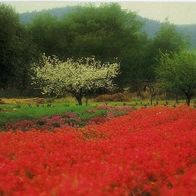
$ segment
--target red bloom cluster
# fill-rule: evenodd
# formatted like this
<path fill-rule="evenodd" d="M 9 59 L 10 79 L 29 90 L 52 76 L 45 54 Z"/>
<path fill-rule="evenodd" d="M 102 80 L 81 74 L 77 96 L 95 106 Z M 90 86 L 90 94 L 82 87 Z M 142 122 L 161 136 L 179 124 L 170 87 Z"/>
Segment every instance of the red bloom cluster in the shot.
<path fill-rule="evenodd" d="M 58 128 L 51 132 L 45 131 L 33 130 L 26 132 L 17 131 L 13 132 L 0 132 L 0 195 L 90 195 L 137 195 L 153 195 L 192 196 L 196 195 L 196 110 L 185 107 L 174 108 L 158 107 L 148 109 L 142 109 L 132 112 L 125 116 L 115 118 L 102 124 L 94 125 L 89 125 L 82 128 L 72 128 L 70 127 Z"/>

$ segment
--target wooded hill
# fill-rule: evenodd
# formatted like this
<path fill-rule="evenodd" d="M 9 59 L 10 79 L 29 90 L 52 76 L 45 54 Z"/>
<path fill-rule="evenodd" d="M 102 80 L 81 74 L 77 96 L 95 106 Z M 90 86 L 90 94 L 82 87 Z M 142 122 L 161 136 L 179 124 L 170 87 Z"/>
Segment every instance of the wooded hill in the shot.
<path fill-rule="evenodd" d="M 22 23 L 27 24 L 31 22 L 35 16 L 45 12 L 47 12 L 58 17 L 61 17 L 71 12 L 76 8 L 74 7 L 64 7 L 62 8 L 57 8 L 39 11 L 28 12 L 20 14 L 20 19 Z M 186 36 L 190 43 L 190 47 L 192 48 L 196 48 L 196 24 L 186 24 L 184 25 L 176 25 L 176 28 L 178 32 L 183 34 Z M 149 37 L 152 38 L 155 36 L 156 32 L 158 32 L 160 28 L 161 24 L 161 22 L 138 16 L 144 23 L 143 28 L 144 32 L 146 32 Z"/>

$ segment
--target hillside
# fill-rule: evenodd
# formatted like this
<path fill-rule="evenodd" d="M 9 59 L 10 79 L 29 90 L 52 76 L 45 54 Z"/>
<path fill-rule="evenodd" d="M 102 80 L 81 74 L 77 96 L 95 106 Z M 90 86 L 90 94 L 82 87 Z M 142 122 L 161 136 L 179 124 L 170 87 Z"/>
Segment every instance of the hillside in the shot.
<path fill-rule="evenodd" d="M 196 24 L 191 24 L 186 25 L 176 25 L 176 28 L 178 32 L 179 32 L 188 38 L 189 42 L 190 42 L 191 48 L 195 48 L 196 50 Z M 148 35 L 151 39 L 154 36 L 159 29 L 161 25 L 162 24 L 158 21 L 153 20 L 145 18 L 141 18 L 144 22 L 144 26 L 143 28 L 144 30 Z"/>
<path fill-rule="evenodd" d="M 64 15 L 69 13 L 74 10 L 74 7 L 66 7 L 62 8 L 57 8 L 46 10 L 41 11 L 37 12 L 36 11 L 32 12 L 28 12 L 20 14 L 20 19 L 22 23 L 27 24 L 31 22 L 36 15 L 43 13 L 48 12 L 58 17 L 62 17 Z M 196 49 L 196 24 L 191 24 L 193 25 L 176 25 L 177 31 L 183 34 L 187 37 L 189 38 L 189 40 L 191 47 Z M 139 17 L 143 22 L 144 20 L 144 25 L 143 29 L 147 34 L 151 39 L 156 33 L 159 29 L 161 24 L 159 21 L 152 20 L 147 18 L 144 18 L 139 16 Z"/>
<path fill-rule="evenodd" d="M 20 19 L 22 23 L 26 24 L 30 23 L 33 19 L 35 17 L 40 14 L 43 14 L 47 12 L 58 17 L 60 17 L 64 16 L 64 15 L 69 13 L 74 10 L 74 7 L 65 7 L 61 8 L 56 8 L 47 10 L 37 11 L 23 13 L 19 15 Z"/>

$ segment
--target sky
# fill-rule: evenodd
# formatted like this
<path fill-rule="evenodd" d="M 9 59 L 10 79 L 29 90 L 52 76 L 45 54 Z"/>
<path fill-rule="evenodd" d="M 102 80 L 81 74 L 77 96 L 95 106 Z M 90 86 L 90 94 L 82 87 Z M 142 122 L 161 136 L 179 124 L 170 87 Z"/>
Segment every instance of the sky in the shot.
<path fill-rule="evenodd" d="M 144 2 L 128 1 L 119 1 L 118 3 L 120 4 L 123 9 L 125 9 L 137 12 L 140 15 L 147 18 L 163 22 L 167 17 L 171 23 L 178 24 L 196 24 L 196 1 L 190 2 L 191 1 L 184 2 L 186 1 L 178 1 L 180 2 L 175 1 L 171 2 L 167 1 L 160 2 L 160 1 L 155 2 L 150 2 L 142 1 Z M 35 10 L 38 11 L 44 9 L 49 9 L 53 8 L 70 6 L 78 4 L 84 5 L 84 4 L 88 2 L 80 1 L 30 1 L 26 0 L 26 1 L 5 1 L 0 0 L 0 2 L 1 2 L 12 5 L 15 9 L 17 12 L 21 13 L 26 12 L 30 12 Z M 99 2 L 94 2 L 95 4 L 99 4 Z"/>

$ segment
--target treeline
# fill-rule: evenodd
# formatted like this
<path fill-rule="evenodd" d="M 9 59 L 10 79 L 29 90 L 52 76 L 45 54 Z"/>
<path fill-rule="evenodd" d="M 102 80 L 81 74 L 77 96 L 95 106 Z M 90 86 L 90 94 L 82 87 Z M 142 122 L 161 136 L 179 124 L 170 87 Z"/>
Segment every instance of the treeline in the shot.
<path fill-rule="evenodd" d="M 77 7 L 63 17 L 56 17 L 48 13 L 43 13 L 35 17 L 31 23 L 25 25 L 20 23 L 18 14 L 10 7 L 0 3 L 0 85 L 1 93 L 6 92 L 10 95 L 30 95 L 39 94 L 39 91 L 35 91 L 31 83 L 31 64 L 38 61 L 43 52 L 47 55 L 56 55 L 61 59 L 72 58 L 89 57 L 93 56 L 98 60 L 105 62 L 111 62 L 116 61 L 120 62 L 120 75 L 116 81 L 120 89 L 129 87 L 131 90 L 139 92 L 145 85 L 154 83 L 156 79 L 156 68 L 159 64 L 159 60 L 164 53 L 174 53 L 188 48 L 188 43 L 185 37 L 184 37 L 176 31 L 175 26 L 166 21 L 161 27 L 154 38 L 148 38 L 147 34 L 142 30 L 143 24 L 135 13 L 122 10 L 118 4 L 107 4 L 97 7 L 91 6 Z"/>

